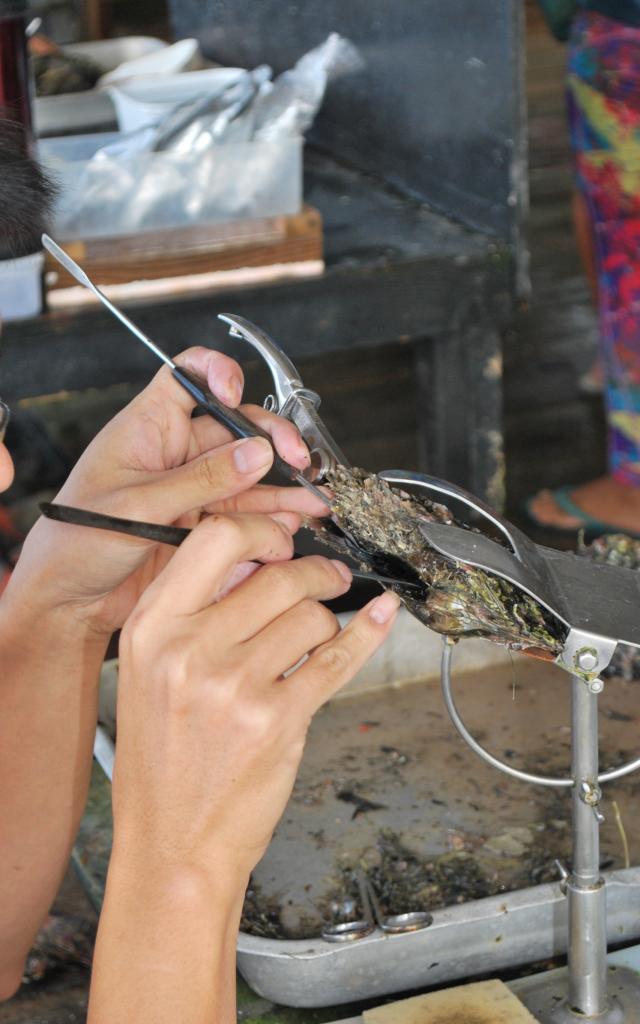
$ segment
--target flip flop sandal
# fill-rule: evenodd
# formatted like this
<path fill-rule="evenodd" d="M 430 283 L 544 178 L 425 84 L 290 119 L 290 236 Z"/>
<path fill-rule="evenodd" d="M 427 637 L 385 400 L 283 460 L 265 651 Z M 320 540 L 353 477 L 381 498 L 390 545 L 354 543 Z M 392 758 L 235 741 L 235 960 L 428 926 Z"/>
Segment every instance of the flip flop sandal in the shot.
<path fill-rule="evenodd" d="M 586 539 L 593 539 L 604 534 L 624 534 L 635 539 L 640 539 L 640 531 L 630 531 L 598 519 L 590 515 L 573 501 L 571 497 L 572 487 L 566 485 L 550 491 L 552 496 L 558 507 L 568 514 L 580 520 L 580 526 L 574 527 L 566 527 L 543 522 L 533 513 L 532 504 L 536 497 L 529 498 L 525 503 L 524 509 L 529 521 L 539 529 L 566 536 L 571 535 L 576 535 L 583 530 Z"/>

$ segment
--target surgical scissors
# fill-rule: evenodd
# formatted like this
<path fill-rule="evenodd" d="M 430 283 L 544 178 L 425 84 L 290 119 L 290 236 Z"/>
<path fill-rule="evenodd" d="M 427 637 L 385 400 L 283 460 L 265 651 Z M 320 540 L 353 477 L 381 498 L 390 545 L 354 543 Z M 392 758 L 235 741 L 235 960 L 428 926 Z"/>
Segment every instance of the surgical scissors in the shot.
<path fill-rule="evenodd" d="M 358 868 L 354 875 L 357 885 L 363 912 L 363 917 L 356 920 L 324 926 L 321 935 L 326 942 L 339 943 L 354 941 L 365 937 L 373 932 L 377 926 L 386 934 L 402 934 L 423 929 L 434 923 L 432 915 L 425 911 L 412 911 L 386 916 L 382 911 L 375 889 L 364 871 Z"/>

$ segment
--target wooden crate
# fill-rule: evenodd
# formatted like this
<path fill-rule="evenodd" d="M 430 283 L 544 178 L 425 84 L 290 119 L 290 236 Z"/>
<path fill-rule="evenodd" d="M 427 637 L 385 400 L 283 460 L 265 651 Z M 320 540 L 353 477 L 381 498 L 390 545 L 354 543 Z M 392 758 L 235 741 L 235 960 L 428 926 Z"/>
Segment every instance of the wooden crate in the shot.
<path fill-rule="evenodd" d="M 259 267 L 292 263 L 301 264 L 323 261 L 322 219 L 320 212 L 306 205 L 299 214 L 268 218 L 189 227 L 108 238 L 64 241 L 63 246 L 97 284 L 104 285 L 214 273 L 242 268 Z M 66 288 L 75 284 L 75 280 L 47 253 L 47 288 L 52 289 Z"/>

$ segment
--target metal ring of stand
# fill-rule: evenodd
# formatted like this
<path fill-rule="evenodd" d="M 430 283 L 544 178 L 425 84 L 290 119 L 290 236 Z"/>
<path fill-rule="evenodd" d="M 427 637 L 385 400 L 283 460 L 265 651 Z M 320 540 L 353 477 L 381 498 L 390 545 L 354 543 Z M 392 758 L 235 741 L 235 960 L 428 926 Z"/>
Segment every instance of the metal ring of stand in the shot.
<path fill-rule="evenodd" d="M 505 763 L 486 750 L 471 734 L 464 723 L 459 713 L 453 697 L 451 675 L 454 644 L 445 640 L 441 665 L 441 684 L 444 701 L 452 721 L 458 732 L 471 749 L 487 763 L 512 777 L 524 782 L 558 788 L 571 788 L 574 784 L 574 779 L 570 777 L 558 778 L 537 775 L 517 769 Z M 598 783 L 604 783 L 615 780 L 640 769 L 640 758 L 618 768 L 607 771 L 598 775 Z"/>
<path fill-rule="evenodd" d="M 581 676 L 573 674 L 571 680 L 571 778 L 556 778 L 540 776 L 514 769 L 485 750 L 470 734 L 459 715 L 451 693 L 451 670 L 454 641 L 445 640 L 441 671 L 442 691 L 447 708 L 457 731 L 474 752 L 488 764 L 521 781 L 572 790 L 572 868 L 570 872 L 558 865 L 563 877 L 563 890 L 567 898 L 568 936 L 568 966 L 566 974 L 554 981 L 547 972 L 531 979 L 526 990 L 519 989 L 520 998 L 541 1024 L 576 1024 L 577 1019 L 605 1024 L 640 1024 L 640 979 L 631 971 L 625 976 L 609 972 L 607 964 L 606 888 L 600 872 L 600 851 L 599 828 L 604 819 L 599 809 L 601 790 L 599 784 L 628 774 L 640 766 L 640 759 L 602 774 L 598 773 L 598 695 L 603 687 L 595 689 Z"/>

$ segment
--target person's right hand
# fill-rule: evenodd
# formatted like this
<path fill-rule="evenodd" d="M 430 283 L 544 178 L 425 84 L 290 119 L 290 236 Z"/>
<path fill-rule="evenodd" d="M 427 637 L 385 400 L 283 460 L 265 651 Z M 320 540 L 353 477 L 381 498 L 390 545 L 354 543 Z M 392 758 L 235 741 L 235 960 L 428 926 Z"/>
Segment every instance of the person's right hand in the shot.
<path fill-rule="evenodd" d="M 352 577 L 345 565 L 316 556 L 290 561 L 293 547 L 285 513 L 282 523 L 261 515 L 213 515 L 198 526 L 144 593 L 126 624 L 121 638 L 116 761 L 113 784 L 114 858 L 117 872 L 189 870 L 222 872 L 242 894 L 250 872 L 263 853 L 290 794 L 312 714 L 359 670 L 389 634 L 400 602 L 393 593 L 385 593 L 361 610 L 341 632 L 335 616 L 319 602 L 346 592 Z M 224 593 L 237 565 L 250 561 L 266 563 L 232 590 Z"/>
<path fill-rule="evenodd" d="M 309 453 L 294 423 L 254 406 L 241 406 L 241 411 L 271 436 L 273 445 L 261 437 L 232 441 L 228 430 L 209 416 L 193 417 L 194 401 L 164 366 L 138 396 L 100 431 L 83 454 L 55 501 L 125 518 L 163 524 L 195 525 L 205 512 L 297 512 L 309 515 L 326 515 L 326 505 L 302 488 L 257 485 L 272 465 L 274 450 L 298 471 L 309 465 Z M 30 532 L 5 598 L 13 601 L 13 620 L 31 621 L 53 613 L 64 629 L 88 632 L 96 641 L 105 644 L 114 630 L 120 628 L 147 584 L 172 554 L 165 546 L 111 532 L 59 523 L 41 518 Z M 239 364 L 221 353 L 205 348 L 192 348 L 177 357 L 179 364 L 206 382 L 218 399 L 236 409 L 242 396 L 243 375 Z"/>

